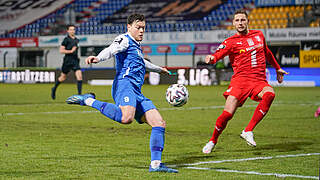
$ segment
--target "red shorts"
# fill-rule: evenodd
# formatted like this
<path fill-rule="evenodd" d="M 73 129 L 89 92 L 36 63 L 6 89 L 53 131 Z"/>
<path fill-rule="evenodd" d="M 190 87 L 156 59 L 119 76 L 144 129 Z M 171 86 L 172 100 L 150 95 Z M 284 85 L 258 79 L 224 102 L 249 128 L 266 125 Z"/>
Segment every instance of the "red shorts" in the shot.
<path fill-rule="evenodd" d="M 258 96 L 258 94 L 262 91 L 264 87 L 268 86 L 271 87 L 267 82 L 268 81 L 248 81 L 248 79 L 239 79 L 235 80 L 231 80 L 231 82 L 227 90 L 223 94 L 226 99 L 230 95 L 236 97 L 239 102 L 239 106 L 242 106 L 245 102 L 248 97 L 255 101 L 261 101 L 261 100 Z"/>

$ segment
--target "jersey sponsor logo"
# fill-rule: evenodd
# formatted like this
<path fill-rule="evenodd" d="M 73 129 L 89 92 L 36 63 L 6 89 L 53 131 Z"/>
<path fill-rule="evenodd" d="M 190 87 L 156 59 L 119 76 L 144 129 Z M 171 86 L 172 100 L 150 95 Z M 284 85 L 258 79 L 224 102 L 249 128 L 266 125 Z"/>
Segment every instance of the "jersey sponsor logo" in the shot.
<path fill-rule="evenodd" d="M 253 46 L 254 44 L 253 40 L 251 38 L 247 39 L 247 41 L 249 46 Z"/>
<path fill-rule="evenodd" d="M 245 52 L 245 50 L 244 49 L 240 49 L 239 54 L 240 52 L 240 54 Z"/>
<path fill-rule="evenodd" d="M 127 75 L 128 75 L 130 71 L 130 67 L 128 67 L 125 73 L 124 75 L 123 73 L 123 78 Z"/>
<path fill-rule="evenodd" d="M 242 42 L 238 42 L 235 44 L 242 45 Z"/>
<path fill-rule="evenodd" d="M 246 47 L 246 51 L 248 51 L 253 50 L 258 48 L 263 47 L 263 44 L 257 44 L 257 45 L 247 48 Z"/>

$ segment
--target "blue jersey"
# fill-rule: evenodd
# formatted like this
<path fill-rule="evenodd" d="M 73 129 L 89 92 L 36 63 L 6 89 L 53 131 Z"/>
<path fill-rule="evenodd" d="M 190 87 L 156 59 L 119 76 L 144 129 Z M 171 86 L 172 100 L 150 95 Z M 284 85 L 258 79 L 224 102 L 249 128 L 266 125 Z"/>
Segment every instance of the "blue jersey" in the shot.
<path fill-rule="evenodd" d="M 144 78 L 146 69 L 144 60 L 140 43 L 134 40 L 130 35 L 126 33 L 118 36 L 109 47 L 105 49 L 96 57 L 101 61 L 111 58 L 114 54 L 116 61 L 116 75 L 114 80 L 117 81 L 125 78 L 129 80 L 136 88 L 141 89 L 144 82 Z"/>
<path fill-rule="evenodd" d="M 123 35 L 125 36 L 120 36 L 120 41 L 124 41 L 124 42 L 128 41 L 126 50 L 115 54 L 116 64 L 116 75 L 115 80 L 120 80 L 124 78 L 128 78 L 135 86 L 141 89 L 141 85 L 142 86 L 144 82 L 145 70 L 145 65 L 141 47 L 140 43 L 139 43 L 131 38 L 128 34 Z"/>

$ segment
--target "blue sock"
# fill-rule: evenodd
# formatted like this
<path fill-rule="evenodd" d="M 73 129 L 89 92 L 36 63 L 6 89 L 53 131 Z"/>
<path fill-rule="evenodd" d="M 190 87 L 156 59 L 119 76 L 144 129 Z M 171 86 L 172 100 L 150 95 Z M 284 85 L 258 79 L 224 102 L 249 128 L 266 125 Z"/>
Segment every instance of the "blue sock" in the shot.
<path fill-rule="evenodd" d="M 164 142 L 165 138 L 164 134 L 165 132 L 165 128 L 161 127 L 152 127 L 152 129 L 150 139 L 150 143 L 151 157 L 151 161 L 155 160 L 159 160 L 161 161 L 162 152 L 164 147 Z"/>
<path fill-rule="evenodd" d="M 104 115 L 111 119 L 120 123 L 121 123 L 122 116 L 122 112 L 120 108 L 114 104 L 110 103 L 102 102 L 98 100 L 95 100 L 92 105 L 92 107 L 98 110 Z"/>

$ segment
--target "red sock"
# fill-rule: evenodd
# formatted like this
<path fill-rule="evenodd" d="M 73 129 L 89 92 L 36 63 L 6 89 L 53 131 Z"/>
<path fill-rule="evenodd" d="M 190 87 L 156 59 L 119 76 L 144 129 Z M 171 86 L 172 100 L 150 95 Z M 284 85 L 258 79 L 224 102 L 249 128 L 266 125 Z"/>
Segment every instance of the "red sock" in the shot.
<path fill-rule="evenodd" d="M 219 136 L 225 128 L 227 124 L 227 122 L 231 119 L 233 115 L 230 113 L 226 111 L 223 111 L 223 112 L 217 119 L 214 131 L 213 130 L 213 134 L 210 140 L 211 141 L 215 144 L 217 143 L 217 140 Z"/>
<path fill-rule="evenodd" d="M 262 97 L 262 99 L 260 103 L 258 105 L 255 111 L 251 120 L 248 125 L 245 129 L 245 132 L 249 131 L 253 131 L 253 130 L 255 127 L 263 118 L 267 113 L 275 97 L 275 94 L 271 92 L 266 92 Z"/>

